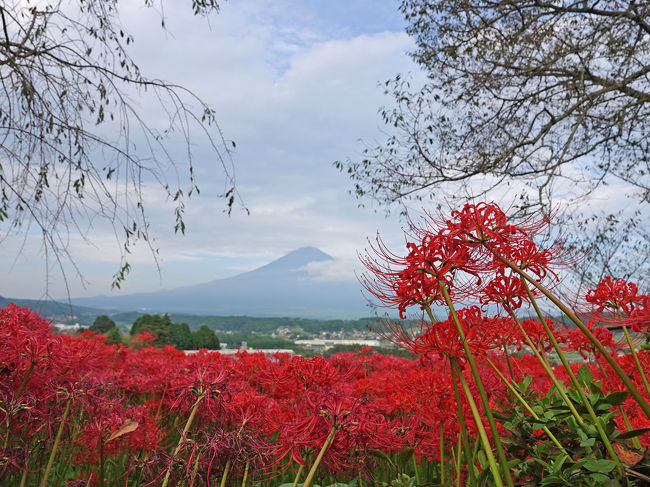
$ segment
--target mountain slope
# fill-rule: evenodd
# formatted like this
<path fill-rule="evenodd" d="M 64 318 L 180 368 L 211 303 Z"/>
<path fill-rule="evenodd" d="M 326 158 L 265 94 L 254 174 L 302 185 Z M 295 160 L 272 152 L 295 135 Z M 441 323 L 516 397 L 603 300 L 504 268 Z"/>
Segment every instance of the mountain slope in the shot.
<path fill-rule="evenodd" d="M 369 310 L 361 293 L 361 286 L 356 282 L 331 282 L 314 279 L 305 268 L 310 262 L 330 261 L 332 257 L 313 247 L 305 247 L 296 250 L 260 268 L 228 278 L 216 280 L 201 284 L 150 293 L 141 293 L 122 296 L 102 296 L 72 299 L 74 304 L 114 310 L 135 310 L 153 313 L 176 312 L 218 315 L 241 314 L 252 316 L 290 316 L 310 318 L 355 318 L 369 315 Z"/>

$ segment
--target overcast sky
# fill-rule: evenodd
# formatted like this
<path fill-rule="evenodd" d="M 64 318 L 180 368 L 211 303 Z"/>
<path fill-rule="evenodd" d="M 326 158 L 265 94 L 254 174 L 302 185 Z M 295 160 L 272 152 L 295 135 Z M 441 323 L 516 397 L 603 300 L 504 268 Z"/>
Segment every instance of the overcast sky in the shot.
<path fill-rule="evenodd" d="M 389 217 L 368 200 L 364 209 L 349 193 L 353 183 L 333 167 L 334 160 L 359 159 L 364 147 L 385 140 L 386 133 L 377 109 L 392 102 L 383 94 L 382 83 L 400 73 L 411 73 L 416 82 L 424 77 L 406 54 L 413 48 L 394 0 L 234 0 L 222 2 L 220 14 L 206 18 L 193 16 L 190 0 L 165 0 L 163 13 L 144 6 L 144 0 L 120 0 L 119 5 L 122 22 L 135 39 L 131 54 L 146 76 L 186 86 L 213 107 L 225 137 L 238 145 L 233 155 L 238 190 L 251 215 L 236 208 L 230 217 L 223 213 L 223 172 L 208 149 L 198 138 L 193 146 L 196 178 L 202 194 L 188 203 L 185 218 L 187 229 L 184 236 L 174 235 L 173 205 L 159 188 L 146 187 L 144 191 L 154 249 L 159 249 L 160 273 L 148 247 L 140 244 L 128 258 L 133 270 L 120 290 L 111 290 L 110 284 L 119 266 L 121 252 L 114 235 L 95 220 L 84 237 L 71 232 L 68 246 L 84 281 L 67 263 L 68 288 L 52 258 L 48 270 L 37 230 L 3 239 L 0 267 L 6 277 L 0 284 L 0 294 L 9 297 L 36 298 L 143 292 L 206 282 L 254 269 L 303 246 L 314 246 L 335 257 L 336 262 L 310 268 L 323 279 L 355 280 L 355 271 L 360 269 L 357 256 L 378 231 L 389 246 L 397 251 L 404 250 L 403 223 L 395 212 Z M 592 194 L 588 207 L 592 210 L 625 207 L 625 188 L 613 184 Z M 136 96 L 131 100 L 141 116 L 154 126 L 162 122 L 152 104 Z M 570 198 L 575 189 L 567 186 L 565 195 Z M 507 204 L 508 196 L 496 195 L 497 199 Z M 414 216 L 422 209 L 412 206 Z"/>
<path fill-rule="evenodd" d="M 251 215 L 235 210 L 230 217 L 222 213 L 222 174 L 203 147 L 196 147 L 196 169 L 201 195 L 191 200 L 187 208 L 185 237 L 174 235 L 171 207 L 159 192 L 152 191 L 147 200 L 155 247 L 159 248 L 160 276 L 146 246 L 139 247 L 129 259 L 133 271 L 120 292 L 130 293 L 204 282 L 250 270 L 302 246 L 313 245 L 335 257 L 338 263 L 321 270 L 331 279 L 354 279 L 355 256 L 378 231 L 390 242 L 400 245 L 402 223 L 397 216 L 387 218 L 382 209 L 358 208 L 358 201 L 348 194 L 353 184 L 333 167 L 333 161 L 358 158 L 365 144 L 384 139 L 379 107 L 390 102 L 379 85 L 396 74 L 417 70 L 406 54 L 412 46 L 395 1 L 357 0 L 304 1 L 300 0 L 234 0 L 222 3 L 220 14 L 204 19 L 192 15 L 189 0 L 171 0 L 164 2 L 166 30 L 160 29 L 160 16 L 137 0 L 119 2 L 122 20 L 135 39 L 132 55 L 146 75 L 185 85 L 213 106 L 225 137 L 238 143 L 234 156 L 238 190 Z M 23 242 L 19 237 L 5 240 L 0 265 L 8 277 L 0 286 L 2 296 L 33 298 L 66 296 L 62 279 L 54 268 L 47 274 L 38 238 Z M 93 244 L 71 235 L 70 248 L 85 279 L 84 285 L 69 271 L 70 294 L 74 297 L 111 293 L 110 283 L 119 263 L 119 251 L 112 236 L 95 227 L 87 235 Z"/>

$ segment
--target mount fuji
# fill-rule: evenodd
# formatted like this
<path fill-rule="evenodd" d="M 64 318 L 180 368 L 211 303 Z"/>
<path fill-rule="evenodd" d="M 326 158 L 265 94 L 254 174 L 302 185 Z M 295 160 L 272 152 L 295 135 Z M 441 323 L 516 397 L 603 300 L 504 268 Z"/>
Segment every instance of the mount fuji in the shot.
<path fill-rule="evenodd" d="M 138 311 L 150 313 L 174 312 L 207 315 L 238 315 L 274 317 L 278 316 L 331 319 L 353 319 L 368 316 L 372 314 L 361 292 L 361 286 L 358 282 L 330 281 L 316 278 L 307 271 L 307 265 L 314 262 L 334 261 L 332 257 L 314 247 L 303 247 L 254 270 L 227 278 L 214 280 L 206 283 L 148 293 L 141 293 L 119 296 L 101 296 L 71 299 L 73 304 L 115 311 Z"/>

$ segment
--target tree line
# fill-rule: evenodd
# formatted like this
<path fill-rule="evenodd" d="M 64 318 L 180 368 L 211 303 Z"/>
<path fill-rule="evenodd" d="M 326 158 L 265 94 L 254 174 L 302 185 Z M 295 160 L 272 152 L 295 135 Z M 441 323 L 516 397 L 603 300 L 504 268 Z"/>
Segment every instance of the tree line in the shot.
<path fill-rule="evenodd" d="M 93 324 L 89 329 L 94 332 L 105 335 L 110 343 L 125 343 L 138 337 L 145 333 L 149 334 L 152 338 L 150 345 L 160 347 L 171 345 L 180 350 L 192 350 L 201 349 L 216 350 L 220 349 L 220 343 L 215 331 L 205 325 L 200 326 L 197 330 L 192 331 L 186 322 L 173 322 L 168 314 L 160 315 L 143 314 L 134 321 L 130 331 L 130 337 L 124 337 L 120 332 L 115 322 L 106 315 L 101 315 L 96 318 Z"/>

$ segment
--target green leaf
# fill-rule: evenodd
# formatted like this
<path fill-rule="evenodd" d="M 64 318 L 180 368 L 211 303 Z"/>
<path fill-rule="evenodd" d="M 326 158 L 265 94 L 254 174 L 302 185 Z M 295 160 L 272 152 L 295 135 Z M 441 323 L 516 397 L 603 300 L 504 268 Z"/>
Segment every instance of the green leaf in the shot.
<path fill-rule="evenodd" d="M 590 369 L 586 365 L 582 365 L 578 371 L 576 376 L 579 382 L 587 386 L 593 383 L 593 375 Z"/>
<path fill-rule="evenodd" d="M 522 381 L 521 383 L 517 384 L 518 389 L 519 387 L 520 392 L 525 393 L 527 390 L 532 380 L 532 376 L 526 376 Z"/>
<path fill-rule="evenodd" d="M 607 402 L 599 402 L 595 405 L 594 410 L 599 411 L 606 411 L 610 410 L 613 406 L 613 405 Z"/>
<path fill-rule="evenodd" d="M 599 483 L 607 481 L 609 478 L 610 477 L 602 473 L 599 473 L 595 472 L 597 473 L 592 473 L 590 476 L 594 481 Z"/>
<path fill-rule="evenodd" d="M 595 443 L 596 439 L 592 437 L 590 438 L 586 438 L 580 441 L 580 446 L 585 447 L 593 447 Z"/>
<path fill-rule="evenodd" d="M 590 458 L 584 460 L 583 466 L 588 470 L 592 472 L 601 473 L 605 474 L 611 472 L 616 466 L 616 462 L 612 460 L 602 459 L 596 459 Z"/>
<path fill-rule="evenodd" d="M 558 473 L 561 471 L 563 466 L 565 462 L 569 457 L 565 454 L 561 454 L 553 463 L 551 467 L 551 472 L 554 473 Z"/>
<path fill-rule="evenodd" d="M 622 433 L 617 436 L 617 439 L 620 440 L 632 438 L 639 436 L 645 433 L 650 431 L 650 428 L 639 428 L 641 429 L 636 429 L 628 431 L 629 432 Z"/>
<path fill-rule="evenodd" d="M 556 475 L 550 475 L 545 477 L 544 478 L 540 485 L 544 486 L 547 485 L 551 485 L 555 486 L 560 485 L 564 485 L 565 483 L 564 479 L 560 476 Z"/>
<path fill-rule="evenodd" d="M 629 394 L 627 391 L 618 391 L 606 395 L 605 401 L 615 406 L 622 404 L 627 398 Z"/>

